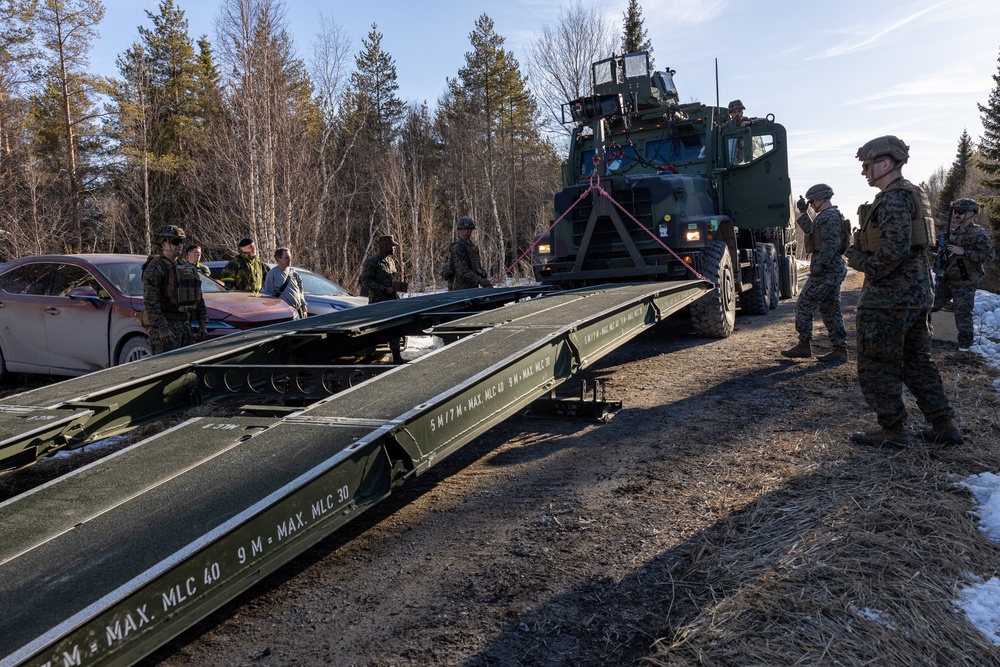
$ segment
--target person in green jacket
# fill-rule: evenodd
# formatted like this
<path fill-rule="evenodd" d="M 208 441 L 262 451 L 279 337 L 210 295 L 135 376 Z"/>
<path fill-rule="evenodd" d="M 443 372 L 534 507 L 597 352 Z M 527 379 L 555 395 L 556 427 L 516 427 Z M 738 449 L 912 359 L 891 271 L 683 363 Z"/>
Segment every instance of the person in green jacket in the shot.
<path fill-rule="evenodd" d="M 258 258 L 256 245 L 254 239 L 249 236 L 239 241 L 237 254 L 224 268 L 220 278 L 227 289 L 257 293 L 261 291 L 264 279 L 269 269 L 267 265 Z"/>

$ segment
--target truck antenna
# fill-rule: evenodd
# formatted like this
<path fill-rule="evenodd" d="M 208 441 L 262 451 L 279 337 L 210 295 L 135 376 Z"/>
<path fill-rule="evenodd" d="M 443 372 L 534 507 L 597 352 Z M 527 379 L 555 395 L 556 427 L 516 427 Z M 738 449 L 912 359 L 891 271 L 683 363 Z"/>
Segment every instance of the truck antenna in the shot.
<path fill-rule="evenodd" d="M 718 63 L 718 58 L 715 58 L 715 77 L 716 99 L 716 107 L 720 106 L 719 89 Z"/>

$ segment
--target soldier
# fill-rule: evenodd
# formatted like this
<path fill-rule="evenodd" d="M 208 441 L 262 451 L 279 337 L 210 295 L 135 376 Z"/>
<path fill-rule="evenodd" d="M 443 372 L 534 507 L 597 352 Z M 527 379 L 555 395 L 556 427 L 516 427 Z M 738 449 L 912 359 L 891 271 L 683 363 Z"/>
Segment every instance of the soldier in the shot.
<path fill-rule="evenodd" d="M 961 352 L 968 352 L 973 342 L 973 319 L 974 301 L 977 288 L 984 277 L 983 264 L 995 259 L 995 249 L 986 231 L 973 220 L 981 208 L 976 200 L 961 198 L 952 203 L 950 232 L 943 250 L 946 254 L 937 281 L 933 310 L 940 310 L 952 302 L 956 327 L 958 331 L 958 347 Z"/>
<path fill-rule="evenodd" d="M 246 237 L 239 242 L 237 255 L 224 267 L 221 277 L 223 283 L 227 289 L 259 293 L 262 287 L 264 277 L 269 268 L 257 256 L 257 250 L 254 239 L 250 237 Z"/>
<path fill-rule="evenodd" d="M 184 241 L 184 232 L 179 226 L 167 225 L 159 229 L 154 242 L 160 245 L 160 255 L 150 255 L 142 269 L 144 308 L 141 321 L 148 328 L 150 344 L 154 355 L 194 343 L 192 324 L 197 321 L 199 338 L 204 338 L 207 332 L 208 315 L 201 289 L 200 275 L 194 265 L 179 259 Z"/>
<path fill-rule="evenodd" d="M 870 433 L 855 432 L 851 439 L 858 444 L 905 446 L 912 444 L 906 426 L 907 415 L 902 396 L 904 382 L 916 398 L 918 407 L 932 427 L 922 432 L 923 439 L 943 445 L 962 444 L 963 438 L 954 421 L 954 412 L 948 401 L 939 371 L 930 354 L 931 344 L 928 316 L 933 301 L 928 247 L 934 244 L 934 223 L 928 198 L 922 189 L 903 178 L 901 171 L 909 156 L 909 147 L 897 137 L 889 135 L 876 138 L 863 145 L 856 154 L 869 185 L 880 189 L 873 203 L 859 207 L 861 226 L 848 253 L 848 264 L 865 275 L 857 313 L 857 367 L 860 386 L 866 401 L 875 412 L 881 429 Z"/>
<path fill-rule="evenodd" d="M 394 250 L 397 245 L 392 236 L 385 235 L 377 239 L 377 252 L 368 259 L 363 266 L 359 281 L 362 287 L 368 292 L 369 304 L 398 299 L 399 295 L 395 288 L 400 284 L 396 281 L 397 269 L 396 264 L 392 257 Z M 393 363 L 398 364 L 404 363 L 401 353 L 402 339 L 394 338 L 389 341 Z"/>
<path fill-rule="evenodd" d="M 474 219 L 469 216 L 462 216 L 459 220 L 457 226 L 457 232 L 459 239 L 451 245 L 451 258 L 453 269 L 453 275 L 448 289 L 457 290 L 481 287 L 488 288 L 492 286 L 482 265 L 479 248 L 471 238 L 475 227 Z"/>
<path fill-rule="evenodd" d="M 303 289 L 303 285 L 301 277 L 295 268 L 291 266 L 292 257 L 289 248 L 278 248 L 274 254 L 276 264 L 266 275 L 262 289 L 263 294 L 282 299 L 295 310 L 295 319 L 305 318 L 308 314 L 308 308 Z"/>
<path fill-rule="evenodd" d="M 200 245 L 196 244 L 190 244 L 185 246 L 184 253 L 185 260 L 196 268 L 200 272 L 209 278 L 211 275 L 210 269 L 205 265 L 200 262 L 202 255 L 202 250 Z"/>
<path fill-rule="evenodd" d="M 841 284 L 846 276 L 847 269 L 841 252 L 844 242 L 844 219 L 836 206 L 832 205 L 831 199 L 834 193 L 827 184 L 816 184 L 806 192 L 805 198 L 816 213 L 815 220 L 810 221 L 808 214 L 803 211 L 796 222 L 805 233 L 806 252 L 812 253 L 810 264 L 810 275 L 797 302 L 795 325 L 799 340 L 797 345 L 780 353 L 784 356 L 794 358 L 808 358 L 812 356 L 811 345 L 813 318 L 818 308 L 831 341 L 833 352 L 819 357 L 820 361 L 838 363 L 847 362 L 846 332 L 841 307 Z"/>
<path fill-rule="evenodd" d="M 753 120 L 743 115 L 746 108 L 740 99 L 735 99 L 728 104 L 729 119 L 720 126 L 723 133 L 729 132 L 748 127 L 753 124 Z"/>

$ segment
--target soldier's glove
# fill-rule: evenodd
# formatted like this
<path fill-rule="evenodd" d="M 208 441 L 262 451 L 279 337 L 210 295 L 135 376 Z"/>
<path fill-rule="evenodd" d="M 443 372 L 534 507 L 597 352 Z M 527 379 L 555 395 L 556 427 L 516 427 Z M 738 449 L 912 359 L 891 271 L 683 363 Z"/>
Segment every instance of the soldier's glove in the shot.
<path fill-rule="evenodd" d="M 805 213 L 808 208 L 808 203 L 805 199 L 801 194 L 796 203 L 797 210 L 801 213 Z"/>
<path fill-rule="evenodd" d="M 864 271 L 864 263 L 867 259 L 869 255 L 853 247 L 848 249 L 847 258 L 848 267 L 849 266 L 859 271 Z"/>
<path fill-rule="evenodd" d="M 207 339 L 207 329 L 206 324 L 202 323 L 199 326 L 197 334 L 197 340 L 202 341 Z"/>
<path fill-rule="evenodd" d="M 817 262 L 813 262 L 810 267 L 810 275 L 813 277 L 819 277 L 823 274 L 822 266 Z"/>
<path fill-rule="evenodd" d="M 170 329 L 162 327 L 153 327 L 149 332 L 151 346 L 155 349 L 172 349 L 177 347 L 178 343 L 173 333 Z"/>
<path fill-rule="evenodd" d="M 490 280 L 484 278 L 479 281 L 479 286 L 485 288 L 491 288 L 492 284 Z"/>

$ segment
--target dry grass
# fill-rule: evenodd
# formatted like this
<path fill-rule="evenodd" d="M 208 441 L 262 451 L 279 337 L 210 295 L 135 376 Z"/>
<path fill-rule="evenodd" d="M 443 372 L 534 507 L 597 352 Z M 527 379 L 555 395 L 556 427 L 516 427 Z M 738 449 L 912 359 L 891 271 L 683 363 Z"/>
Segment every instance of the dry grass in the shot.
<path fill-rule="evenodd" d="M 968 441 L 964 447 L 936 451 L 922 447 L 907 451 L 869 450 L 844 443 L 837 457 L 816 453 L 820 467 L 789 478 L 780 489 L 760 495 L 691 541 L 688 569 L 659 584 L 671 593 L 670 623 L 644 663 L 661 666 L 800 665 L 1000 665 L 1000 652 L 953 607 L 960 588 L 996 575 L 1000 569 L 1000 547 L 980 535 L 969 494 L 954 483 L 974 473 L 1000 470 L 999 396 L 990 388 L 997 371 L 978 363 L 951 366 L 945 357 L 942 369 Z M 830 435 L 819 432 L 815 439 L 825 442 Z M 842 425 L 832 422 L 830 431 L 839 431 Z"/>

